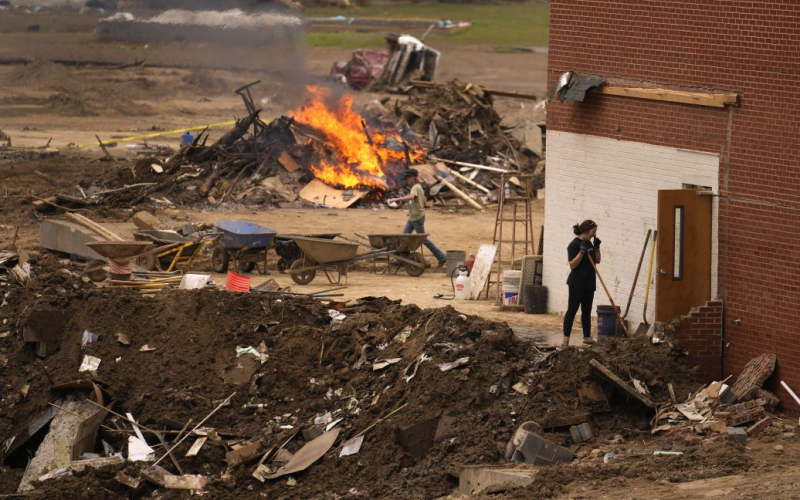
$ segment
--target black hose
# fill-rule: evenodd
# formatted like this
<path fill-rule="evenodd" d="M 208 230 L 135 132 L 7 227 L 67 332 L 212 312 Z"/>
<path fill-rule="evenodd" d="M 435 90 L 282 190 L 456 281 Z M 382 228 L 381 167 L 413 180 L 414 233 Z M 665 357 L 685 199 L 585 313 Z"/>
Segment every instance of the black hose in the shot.
<path fill-rule="evenodd" d="M 440 294 L 434 295 L 433 299 L 448 300 L 455 300 L 455 290 L 454 277 L 457 272 L 461 271 L 462 266 L 458 266 L 452 271 L 450 276 L 451 280 L 451 286 L 453 291 L 452 295 L 446 295 Z"/>

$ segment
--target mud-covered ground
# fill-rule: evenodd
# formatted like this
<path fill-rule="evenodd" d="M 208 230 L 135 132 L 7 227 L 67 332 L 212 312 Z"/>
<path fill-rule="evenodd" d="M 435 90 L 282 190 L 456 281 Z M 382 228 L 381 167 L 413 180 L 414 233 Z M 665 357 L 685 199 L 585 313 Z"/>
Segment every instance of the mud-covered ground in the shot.
<path fill-rule="evenodd" d="M 129 412 L 150 429 L 199 421 L 229 395 L 237 395 L 206 423 L 224 437 L 220 443 L 207 443 L 197 457 L 183 458 L 194 439 L 189 439 L 175 450 L 186 473 L 206 475 L 212 498 L 374 498 L 391 494 L 409 498 L 435 498 L 452 494 L 463 465 L 502 464 L 506 443 L 518 425 L 528 420 L 546 422 L 591 410 L 596 439 L 586 444 L 574 446 L 565 427 L 548 428 L 544 436 L 575 451 L 578 461 L 541 468 L 534 486 L 508 493 L 510 499 L 559 496 L 578 484 L 643 480 L 677 483 L 742 473 L 764 465 L 751 452 L 726 436 L 713 435 L 699 445 L 686 442 L 687 430 L 651 437 L 648 423 L 652 411 L 609 387 L 610 411 L 586 409 L 575 394 L 578 386 L 589 381 L 602 382 L 587 364 L 594 357 L 625 378 L 645 379 L 656 402 L 668 401 L 667 383 L 673 383 L 677 394 L 687 394 L 701 387 L 680 349 L 670 343 L 654 345 L 645 339 L 617 342 L 606 347 L 573 348 L 547 353 L 514 337 L 507 325 L 467 316 L 450 307 L 424 310 L 384 299 L 362 299 L 358 304 L 322 303 L 313 299 L 207 291 L 166 291 L 147 297 L 135 291 L 97 287 L 59 269 L 71 267 L 50 255 L 32 256 L 33 281 L 28 287 L 5 286 L 0 351 L 7 362 L 1 369 L 4 393 L 0 425 L 1 441 L 23 428 L 57 397 L 50 385 L 91 377 L 101 386 L 117 412 Z M 255 464 L 241 465 L 225 473 L 225 447 L 233 438 L 260 439 L 266 448 L 285 442 L 293 433 L 315 427 L 314 420 L 330 412 L 342 430 L 335 447 L 307 471 L 292 475 L 297 484 L 291 487 L 285 478 L 262 484 L 250 476 Z M 120 469 L 137 476 L 140 465 L 124 464 L 41 483 L 35 490 L 52 498 L 136 498 L 150 494 L 151 484 L 135 495 L 113 479 Z M 19 327 L 31 316 L 50 306 L 66 313 L 67 320 L 58 352 L 37 362 L 33 346 L 22 341 Z M 3 471 L 0 492 L 14 491 L 23 471 L 25 454 L 36 450 L 22 448 Z M 359 455 L 339 458 L 338 449 L 344 441 L 377 422 L 369 431 Z M 236 347 L 260 348 L 268 357 L 263 364 L 237 361 Z M 77 371 L 85 354 L 102 359 L 95 376 Z M 100 437 L 120 450 L 127 433 L 101 428 Z M 642 448 L 684 451 L 680 457 L 635 456 Z M 769 434 L 790 445 L 794 432 L 781 424 Z M 247 375 L 237 382 L 229 377 L 235 365 L 244 363 Z M 308 440 L 301 432 L 286 447 L 294 453 Z M 439 365 L 468 357 L 468 363 L 444 372 Z M 85 329 L 99 335 L 99 341 L 80 346 Z M 400 358 L 395 364 L 373 371 L 374 361 Z M 329 310 L 339 308 L 347 316 L 341 321 L 332 320 Z M 604 465 L 603 456 L 613 450 L 620 458 Z M 182 492 L 164 491 L 161 498 L 183 498 Z M 431 431 L 420 449 L 411 442 Z M 248 411 L 243 405 L 260 403 L 267 407 Z M 117 341 L 120 333 L 130 341 L 128 346 Z M 513 389 L 521 383 L 529 394 Z M 174 473 L 169 461 L 161 464 Z"/>

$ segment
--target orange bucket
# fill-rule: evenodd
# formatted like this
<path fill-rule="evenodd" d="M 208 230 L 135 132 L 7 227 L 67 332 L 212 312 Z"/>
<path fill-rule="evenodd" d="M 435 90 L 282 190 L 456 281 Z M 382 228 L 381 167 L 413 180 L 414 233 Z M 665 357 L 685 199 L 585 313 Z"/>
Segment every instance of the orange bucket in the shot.
<path fill-rule="evenodd" d="M 225 289 L 230 292 L 237 292 L 250 293 L 250 288 L 251 278 L 247 276 L 244 276 L 232 271 L 229 271 L 226 280 Z"/>

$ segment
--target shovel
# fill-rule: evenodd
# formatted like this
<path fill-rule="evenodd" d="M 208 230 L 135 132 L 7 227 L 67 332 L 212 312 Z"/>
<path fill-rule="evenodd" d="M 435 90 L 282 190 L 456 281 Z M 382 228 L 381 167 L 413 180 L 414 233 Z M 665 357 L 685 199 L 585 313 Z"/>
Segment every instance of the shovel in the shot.
<path fill-rule="evenodd" d="M 628 301 L 626 307 L 625 312 L 622 317 L 623 322 L 625 320 L 628 314 L 632 301 L 638 279 L 641 269 L 643 261 L 649 241 L 652 231 L 651 229 L 648 229 L 645 241 L 635 275 L 632 286 Z"/>
<path fill-rule="evenodd" d="M 605 291 L 613 309 L 617 318 L 619 321 L 626 335 L 629 339 L 631 336 L 624 321 L 622 319 L 620 315 L 619 310 L 616 305 L 595 263 L 593 258 L 587 253 L 586 255 L 593 267 Z"/>
<path fill-rule="evenodd" d="M 649 266 L 646 292 L 644 304 L 643 321 L 637 328 L 633 336 L 643 336 L 648 332 L 650 325 L 647 320 L 647 308 L 649 296 L 653 264 L 657 241 L 657 231 L 654 231 L 653 236 L 653 243 L 651 251 L 651 256 Z"/>

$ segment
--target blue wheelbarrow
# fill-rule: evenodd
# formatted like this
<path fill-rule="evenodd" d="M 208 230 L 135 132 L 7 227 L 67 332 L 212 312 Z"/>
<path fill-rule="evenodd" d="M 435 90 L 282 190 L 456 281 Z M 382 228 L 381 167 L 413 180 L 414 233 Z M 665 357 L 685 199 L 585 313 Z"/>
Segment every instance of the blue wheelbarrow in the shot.
<path fill-rule="evenodd" d="M 267 267 L 267 251 L 270 247 L 277 233 L 273 230 L 252 222 L 232 220 L 228 221 L 222 221 L 215 224 L 219 234 L 212 253 L 212 266 L 215 272 L 226 273 L 232 260 L 237 273 L 248 273 L 257 268 L 260 274 L 269 274 Z"/>

